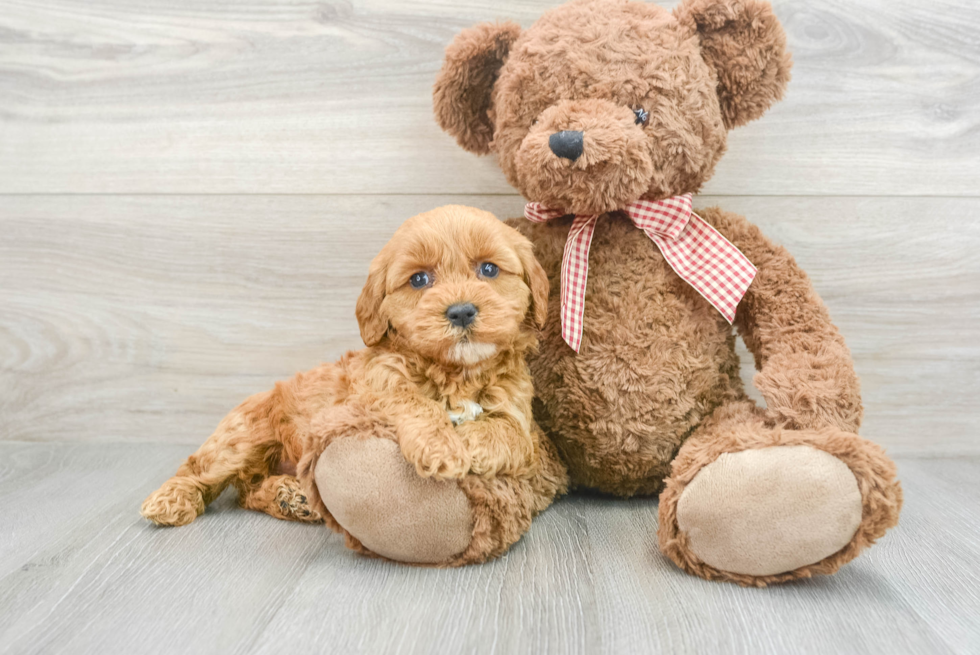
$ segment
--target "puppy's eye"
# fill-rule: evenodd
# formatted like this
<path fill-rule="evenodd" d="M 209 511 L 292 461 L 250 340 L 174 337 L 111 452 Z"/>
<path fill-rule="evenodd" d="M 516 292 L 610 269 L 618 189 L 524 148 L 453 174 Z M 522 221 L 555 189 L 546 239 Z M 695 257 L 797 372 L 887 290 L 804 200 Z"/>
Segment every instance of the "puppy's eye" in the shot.
<path fill-rule="evenodd" d="M 499 273 L 499 269 L 498 266 L 490 262 L 485 262 L 480 264 L 478 269 L 481 277 L 492 279 L 497 277 Z"/>
<path fill-rule="evenodd" d="M 642 108 L 637 107 L 633 109 L 635 116 L 635 124 L 646 126 L 649 120 L 649 112 L 648 112 Z"/>
<path fill-rule="evenodd" d="M 410 277 L 409 282 L 414 289 L 421 289 L 427 287 L 430 283 L 430 277 L 428 273 L 424 272 L 417 272 Z"/>

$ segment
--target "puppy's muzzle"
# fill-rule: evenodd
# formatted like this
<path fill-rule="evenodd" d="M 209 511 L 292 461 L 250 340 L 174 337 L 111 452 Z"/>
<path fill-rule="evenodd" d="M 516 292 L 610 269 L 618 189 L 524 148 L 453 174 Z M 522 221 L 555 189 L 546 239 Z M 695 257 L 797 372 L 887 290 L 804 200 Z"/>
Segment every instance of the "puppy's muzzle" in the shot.
<path fill-rule="evenodd" d="M 472 324 L 478 313 L 478 309 L 473 303 L 456 303 L 447 308 L 446 312 L 446 316 L 449 322 L 456 327 L 465 328 Z"/>

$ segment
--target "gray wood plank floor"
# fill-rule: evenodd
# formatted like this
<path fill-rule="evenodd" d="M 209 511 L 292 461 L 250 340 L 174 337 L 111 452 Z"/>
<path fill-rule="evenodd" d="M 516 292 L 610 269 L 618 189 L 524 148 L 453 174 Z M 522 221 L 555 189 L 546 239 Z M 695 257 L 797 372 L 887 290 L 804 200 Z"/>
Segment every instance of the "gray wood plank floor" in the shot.
<path fill-rule="evenodd" d="M 980 529 L 974 517 L 980 498 L 980 459 L 902 459 L 899 463 L 907 497 L 902 523 L 869 552 L 833 576 L 760 590 L 702 581 L 678 570 L 656 551 L 656 502 L 576 495 L 562 500 L 537 519 L 529 533 L 502 560 L 454 571 L 412 568 L 362 558 L 344 549 L 341 539 L 323 527 L 292 524 L 237 508 L 233 494 L 225 494 L 193 525 L 177 529 L 156 529 L 138 517 L 138 505 L 181 461 L 189 449 L 179 445 L 18 443 L 0 444 L 0 654 L 56 653 L 532 653 L 976 653 L 980 648 L 980 572 Z"/>

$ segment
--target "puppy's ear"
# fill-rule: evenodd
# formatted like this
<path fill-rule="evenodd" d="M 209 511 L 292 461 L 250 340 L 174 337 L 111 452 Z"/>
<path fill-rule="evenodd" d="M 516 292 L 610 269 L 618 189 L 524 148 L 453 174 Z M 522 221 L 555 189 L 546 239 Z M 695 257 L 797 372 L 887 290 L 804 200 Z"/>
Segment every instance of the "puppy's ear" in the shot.
<path fill-rule="evenodd" d="M 455 137 L 461 147 L 476 154 L 489 154 L 494 128 L 489 115 L 493 85 L 512 45 L 521 33 L 520 26 L 512 22 L 479 24 L 460 33 L 447 48 L 444 63 L 435 83 L 433 96 L 436 119 L 443 130 Z"/>
<path fill-rule="evenodd" d="M 522 264 L 524 281 L 531 290 L 531 306 L 528 313 L 533 319 L 535 324 L 538 328 L 542 328 L 546 325 L 550 284 L 546 272 L 533 254 L 533 248 L 530 242 L 521 235 L 515 249 Z"/>
<path fill-rule="evenodd" d="M 725 125 L 729 129 L 742 125 L 761 116 L 770 106 L 780 99 L 790 78 L 791 58 L 786 48 L 786 36 L 769 3 L 763 0 L 685 0 L 674 9 L 675 16 L 682 26 L 698 34 L 702 57 L 715 72 L 718 80 L 717 88 Z"/>
<path fill-rule="evenodd" d="M 356 314 L 362 339 L 366 346 L 374 346 L 386 335 L 388 327 L 388 321 L 382 310 L 381 306 L 385 296 L 385 282 L 387 266 L 387 257 L 384 250 L 372 261 L 369 270 L 369 275 L 356 304 Z"/>

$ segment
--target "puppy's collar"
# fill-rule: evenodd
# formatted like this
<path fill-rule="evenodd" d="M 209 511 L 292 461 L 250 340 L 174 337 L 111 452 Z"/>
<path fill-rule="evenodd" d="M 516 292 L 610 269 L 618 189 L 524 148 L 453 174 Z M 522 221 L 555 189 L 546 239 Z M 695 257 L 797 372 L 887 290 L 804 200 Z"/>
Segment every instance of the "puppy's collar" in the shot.
<path fill-rule="evenodd" d="M 449 417 L 453 425 L 457 426 L 467 421 L 476 420 L 476 418 L 484 412 L 482 406 L 476 402 L 468 400 L 462 400 L 458 408 L 448 410 Z"/>
<path fill-rule="evenodd" d="M 672 269 L 697 291 L 731 323 L 734 319 L 737 306 L 757 273 L 757 269 L 741 251 L 692 210 L 692 193 L 656 201 L 640 200 L 628 205 L 622 210 L 639 229 L 643 230 L 657 246 Z M 565 245 L 561 271 L 561 315 L 562 337 L 574 351 L 579 352 L 582 336 L 589 249 L 599 214 L 575 215 Z M 525 217 L 532 222 L 544 222 L 570 214 L 532 202 L 525 205 Z"/>

